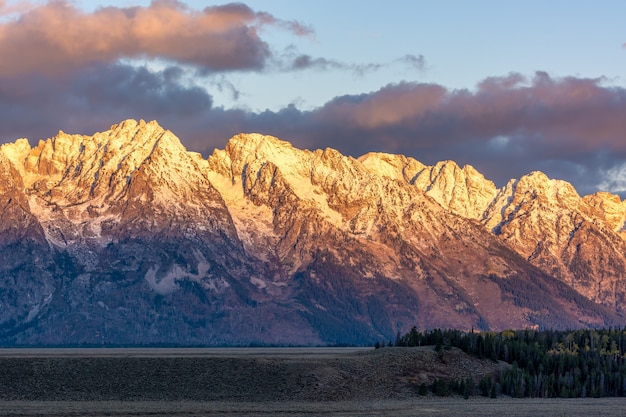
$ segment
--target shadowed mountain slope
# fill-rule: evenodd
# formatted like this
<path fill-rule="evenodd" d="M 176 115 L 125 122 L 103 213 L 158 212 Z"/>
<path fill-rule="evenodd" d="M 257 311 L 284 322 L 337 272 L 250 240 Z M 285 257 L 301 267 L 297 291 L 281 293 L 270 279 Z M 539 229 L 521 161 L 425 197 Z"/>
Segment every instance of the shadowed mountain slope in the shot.
<path fill-rule="evenodd" d="M 368 154 L 356 160 L 331 149 L 310 151 L 297 149 L 276 138 L 255 134 L 237 135 L 207 158 L 186 150 L 175 135 L 152 122 L 128 120 L 92 137 L 62 133 L 33 147 L 24 139 L 0 147 L 0 244 L 3 263 L 0 267 L 0 341 L 4 344 L 294 344 L 370 343 L 408 330 L 413 326 L 494 329 L 535 327 L 568 328 L 623 324 L 625 250 L 621 232 L 626 208 L 619 198 L 604 192 L 580 198 L 571 185 L 534 172 L 499 189 L 471 167 L 446 161 L 430 167 L 402 155 Z"/>

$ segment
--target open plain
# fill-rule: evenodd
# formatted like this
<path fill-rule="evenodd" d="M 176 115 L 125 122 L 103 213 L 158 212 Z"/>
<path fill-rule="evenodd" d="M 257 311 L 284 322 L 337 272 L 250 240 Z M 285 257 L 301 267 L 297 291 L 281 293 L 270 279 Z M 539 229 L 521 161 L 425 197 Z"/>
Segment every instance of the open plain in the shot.
<path fill-rule="evenodd" d="M 378 350 L 358 348 L 264 348 L 206 349 L 0 349 L 0 416 L 218 416 L 222 415 L 269 416 L 329 415 L 334 416 L 420 416 L 424 415 L 455 416 L 528 416 L 532 415 L 557 416 L 623 415 L 626 405 L 625 399 L 523 400 L 501 397 L 494 400 L 482 397 L 471 398 L 418 396 L 418 386 L 438 378 L 478 378 L 498 371 L 502 364 L 472 358 L 454 348 L 439 355 L 430 347 L 415 348 L 387 348 Z"/>

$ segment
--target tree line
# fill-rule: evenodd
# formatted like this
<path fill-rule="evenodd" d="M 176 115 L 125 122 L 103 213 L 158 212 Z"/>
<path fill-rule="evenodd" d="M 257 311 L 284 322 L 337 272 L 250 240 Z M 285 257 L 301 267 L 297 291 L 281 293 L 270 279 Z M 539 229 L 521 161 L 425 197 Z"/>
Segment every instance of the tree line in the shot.
<path fill-rule="evenodd" d="M 554 398 L 615 397 L 626 396 L 626 329 L 616 328 L 563 331 L 549 330 L 508 330 L 500 332 L 482 332 L 436 329 L 420 332 L 415 327 L 402 337 L 399 333 L 394 342 L 387 345 L 404 346 L 435 346 L 436 352 L 455 347 L 476 358 L 505 362 L 511 365 L 498 374 L 481 379 L 475 387 L 471 381 L 435 381 L 428 389 L 438 395 L 462 394 L 466 396 L 477 393 L 485 396 L 494 397 L 501 394 L 518 397 Z"/>

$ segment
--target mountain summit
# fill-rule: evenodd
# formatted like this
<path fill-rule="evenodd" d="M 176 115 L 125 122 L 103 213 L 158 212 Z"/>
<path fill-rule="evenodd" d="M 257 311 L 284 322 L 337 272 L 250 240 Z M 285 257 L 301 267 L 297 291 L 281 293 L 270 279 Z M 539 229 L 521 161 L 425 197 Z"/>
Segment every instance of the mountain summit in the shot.
<path fill-rule="evenodd" d="M 570 184 L 534 172 L 499 189 L 472 167 L 444 161 L 430 167 L 402 155 L 371 153 L 354 160 L 332 149 L 307 151 L 270 136 L 243 133 L 232 138 L 223 150 L 216 150 L 207 158 L 186 150 L 176 136 L 153 122 L 127 120 L 91 137 L 61 133 L 32 147 L 25 138 L 0 147 L 0 344 L 205 344 L 210 345 L 367 343 L 390 338 L 415 326 L 495 330 L 510 328 L 570 328 L 624 324 L 626 249 L 622 229 L 626 215 L 626 204 L 614 195 L 603 193 L 580 197 Z"/>

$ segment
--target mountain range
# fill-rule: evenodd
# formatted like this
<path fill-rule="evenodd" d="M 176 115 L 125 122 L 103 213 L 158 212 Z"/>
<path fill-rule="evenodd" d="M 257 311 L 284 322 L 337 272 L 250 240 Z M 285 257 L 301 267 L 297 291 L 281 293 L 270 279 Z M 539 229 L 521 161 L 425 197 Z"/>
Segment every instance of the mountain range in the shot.
<path fill-rule="evenodd" d="M 215 150 L 208 158 L 186 150 L 178 138 L 155 122 L 127 120 L 93 136 L 60 133 L 32 147 L 25 138 L 0 146 L 0 345 L 251 345 L 299 345 L 366 344 L 393 338 L 399 332 L 436 327 L 485 330 L 619 326 L 625 324 L 626 203 L 606 191 L 580 197 L 572 185 L 535 171 L 500 188 L 472 167 L 445 160 L 431 167 L 403 155 L 370 153 L 355 159 L 330 148 L 311 151 L 294 148 L 290 143 L 262 134 L 240 134 L 230 139 L 223 150 Z"/>

